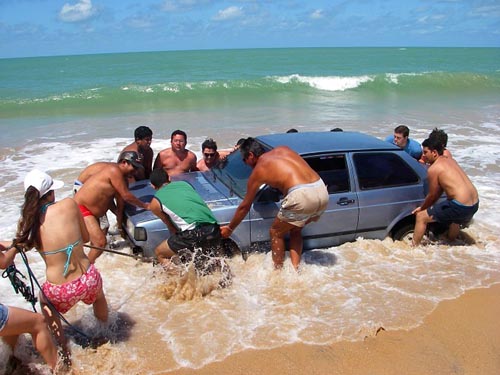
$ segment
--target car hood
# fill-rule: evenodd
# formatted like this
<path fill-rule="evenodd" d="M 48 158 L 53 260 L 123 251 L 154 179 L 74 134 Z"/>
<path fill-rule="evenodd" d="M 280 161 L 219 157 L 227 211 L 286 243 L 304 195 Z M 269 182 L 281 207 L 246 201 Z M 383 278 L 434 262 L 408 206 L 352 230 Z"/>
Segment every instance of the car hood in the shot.
<path fill-rule="evenodd" d="M 214 173 L 210 171 L 204 172 L 193 172 L 181 174 L 173 177 L 172 180 L 182 180 L 188 182 L 198 193 L 207 204 L 212 211 L 216 209 L 234 205 L 234 203 L 240 199 L 232 193 L 220 180 L 216 178 Z"/>
<path fill-rule="evenodd" d="M 182 180 L 188 182 L 198 193 L 207 204 L 211 210 L 215 210 L 233 205 L 238 204 L 239 198 L 231 193 L 227 187 L 214 177 L 212 172 L 209 171 L 205 172 L 193 172 L 180 174 L 172 177 L 172 181 Z M 150 202 L 153 198 L 156 192 L 148 180 L 142 180 L 134 183 L 130 184 L 129 189 L 134 195 L 144 202 Z M 136 222 L 149 220 L 156 217 L 152 212 L 138 208 L 134 206 L 127 204 L 126 209 L 127 215 L 134 218 Z"/>

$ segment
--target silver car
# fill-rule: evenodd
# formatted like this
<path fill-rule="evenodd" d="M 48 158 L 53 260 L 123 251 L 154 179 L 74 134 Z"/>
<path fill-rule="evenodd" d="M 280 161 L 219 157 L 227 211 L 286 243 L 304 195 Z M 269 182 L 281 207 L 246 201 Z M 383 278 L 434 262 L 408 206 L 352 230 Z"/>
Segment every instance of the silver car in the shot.
<path fill-rule="evenodd" d="M 399 240 L 413 233 L 415 219 L 411 212 L 422 203 L 427 191 L 427 168 L 398 147 L 369 135 L 356 132 L 300 132 L 294 133 L 263 135 L 256 138 L 268 151 L 280 145 L 286 145 L 300 154 L 321 177 L 327 186 L 329 194 L 329 205 L 319 221 L 309 224 L 303 229 L 304 249 L 308 249 L 334 246 L 362 237 L 368 239 L 382 239 L 388 236 Z M 240 152 L 233 152 L 217 168 L 204 172 L 193 172 L 180 175 L 175 178 L 187 181 L 204 199 L 221 225 L 227 224 L 245 195 L 247 183 L 251 170 L 243 161 Z M 268 186 L 262 185 L 248 214 L 232 234 L 232 245 L 244 253 L 254 250 L 269 251 L 269 229 L 279 209 L 282 197 L 279 192 Z M 135 251 L 147 257 L 154 257 L 154 248 L 170 235 L 164 223 L 151 212 L 127 205 L 125 228 Z M 155 193 L 148 181 L 140 181 L 130 186 L 131 191 L 143 201 L 149 202 Z"/>

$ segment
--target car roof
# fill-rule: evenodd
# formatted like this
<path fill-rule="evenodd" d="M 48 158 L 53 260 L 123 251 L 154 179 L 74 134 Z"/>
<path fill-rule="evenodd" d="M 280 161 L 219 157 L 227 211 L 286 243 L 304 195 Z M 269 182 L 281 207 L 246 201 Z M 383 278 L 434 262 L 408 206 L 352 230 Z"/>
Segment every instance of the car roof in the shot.
<path fill-rule="evenodd" d="M 281 145 L 286 145 L 298 153 L 301 154 L 322 153 L 335 151 L 346 152 L 346 151 L 401 150 L 400 148 L 393 144 L 382 140 L 370 135 L 358 132 L 329 132 L 312 132 L 282 133 L 258 136 L 256 139 L 263 144 L 271 148 L 274 148 Z"/>

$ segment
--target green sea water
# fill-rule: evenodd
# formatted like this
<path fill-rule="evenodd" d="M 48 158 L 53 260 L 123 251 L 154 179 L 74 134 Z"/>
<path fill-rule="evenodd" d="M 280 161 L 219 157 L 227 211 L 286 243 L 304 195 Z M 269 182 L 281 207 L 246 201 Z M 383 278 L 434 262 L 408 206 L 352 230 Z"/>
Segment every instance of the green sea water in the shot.
<path fill-rule="evenodd" d="M 430 94 L 459 101 L 465 96 L 492 97 L 498 100 L 500 91 L 500 48 L 303 48 L 298 49 L 262 49 L 131 53 L 8 59 L 0 59 L 0 119 L 15 119 L 35 117 L 116 115 L 126 113 L 149 112 L 199 108 L 223 111 L 232 108 L 267 102 L 293 106 L 298 103 L 305 105 L 319 96 L 332 102 L 346 100 L 353 105 L 382 105 L 388 97 L 419 101 Z"/>

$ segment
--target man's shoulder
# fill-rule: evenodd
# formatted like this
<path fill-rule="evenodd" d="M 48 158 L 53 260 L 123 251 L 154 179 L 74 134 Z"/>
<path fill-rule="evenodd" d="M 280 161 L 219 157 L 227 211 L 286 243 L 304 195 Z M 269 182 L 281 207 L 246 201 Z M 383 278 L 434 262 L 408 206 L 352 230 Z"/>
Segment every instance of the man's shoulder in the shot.
<path fill-rule="evenodd" d="M 118 163 L 110 162 L 102 166 L 102 167 L 96 174 L 92 175 L 89 179 L 94 177 L 98 179 L 101 179 L 106 178 L 113 175 L 117 173 L 121 173 L 119 168 Z"/>
<path fill-rule="evenodd" d="M 418 159 L 421 157 L 422 153 L 422 148 L 421 144 L 417 141 L 413 139 L 408 139 L 407 146 L 405 147 L 405 151 L 409 153 L 414 158 Z"/>
<path fill-rule="evenodd" d="M 173 153 L 172 148 L 168 147 L 170 148 L 166 148 L 158 152 L 158 156 L 161 157 L 166 157 L 172 154 Z"/>
<path fill-rule="evenodd" d="M 285 162 L 291 158 L 301 158 L 299 154 L 288 146 L 279 146 L 275 148 L 262 154 L 259 158 L 259 160 L 263 160 L 267 162 L 278 163 L 281 161 Z"/>
<path fill-rule="evenodd" d="M 409 138 L 409 142 L 410 146 L 415 147 L 421 148 L 421 143 L 412 138 Z"/>
<path fill-rule="evenodd" d="M 166 197 L 171 198 L 178 199 L 178 197 L 173 197 L 171 193 L 173 191 L 181 189 L 190 188 L 192 189 L 191 185 L 185 181 L 181 180 L 175 180 L 177 181 L 173 181 L 166 185 L 162 187 L 155 193 L 155 197 L 164 199 Z"/>
<path fill-rule="evenodd" d="M 138 145 L 134 142 L 128 145 L 124 148 L 123 149 L 121 152 L 129 151 L 133 151 L 138 152 Z"/>
<path fill-rule="evenodd" d="M 166 186 L 166 187 L 175 188 L 180 188 L 187 187 L 192 188 L 191 183 L 190 185 L 187 181 L 181 180 L 175 180 L 177 181 L 173 181 Z"/>
<path fill-rule="evenodd" d="M 440 174 L 440 173 L 448 168 L 446 161 L 442 160 L 443 159 L 439 159 L 434 162 L 434 163 L 430 165 L 427 172 L 428 172 L 428 175 L 431 175 Z"/>

